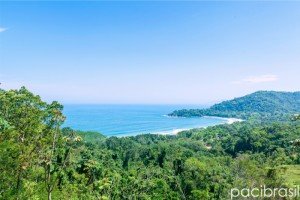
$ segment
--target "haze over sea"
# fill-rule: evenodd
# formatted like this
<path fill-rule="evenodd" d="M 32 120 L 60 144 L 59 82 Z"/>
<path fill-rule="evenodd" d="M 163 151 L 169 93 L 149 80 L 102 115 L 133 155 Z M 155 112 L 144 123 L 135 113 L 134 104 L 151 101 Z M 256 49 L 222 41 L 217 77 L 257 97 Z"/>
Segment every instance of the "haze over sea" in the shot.
<path fill-rule="evenodd" d="M 195 118 L 184 118 L 168 117 L 167 114 L 177 109 L 188 108 L 203 108 L 203 106 L 179 105 L 65 105 L 64 112 L 67 118 L 65 125 L 76 130 L 89 131 L 96 131 L 108 136 L 132 136 L 134 135 L 151 133 L 156 134 L 174 134 L 182 130 L 194 128 L 211 126 L 227 122 L 227 119 L 207 117 Z"/>

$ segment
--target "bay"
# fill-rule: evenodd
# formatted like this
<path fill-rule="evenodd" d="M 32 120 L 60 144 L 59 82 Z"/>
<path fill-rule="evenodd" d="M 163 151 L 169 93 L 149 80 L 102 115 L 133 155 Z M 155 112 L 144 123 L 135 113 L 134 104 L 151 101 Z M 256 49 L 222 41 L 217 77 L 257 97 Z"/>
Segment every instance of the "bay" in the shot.
<path fill-rule="evenodd" d="M 203 106 L 187 105 L 65 105 L 64 109 L 64 113 L 67 118 L 64 126 L 70 127 L 76 130 L 89 131 L 96 131 L 107 136 L 132 136 L 134 135 L 151 133 L 156 134 L 175 134 L 179 131 L 194 128 L 205 127 L 225 123 L 228 121 L 223 118 L 204 117 L 194 118 L 179 118 L 166 116 L 167 114 L 177 109 L 188 108 L 203 108 Z"/>

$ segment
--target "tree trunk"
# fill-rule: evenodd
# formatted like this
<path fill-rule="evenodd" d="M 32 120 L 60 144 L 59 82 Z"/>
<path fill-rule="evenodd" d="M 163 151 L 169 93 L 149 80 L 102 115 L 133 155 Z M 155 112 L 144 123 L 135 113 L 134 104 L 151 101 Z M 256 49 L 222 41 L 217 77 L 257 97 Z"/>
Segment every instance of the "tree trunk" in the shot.
<path fill-rule="evenodd" d="M 52 192 L 50 191 L 48 191 L 48 200 L 52 200 Z"/>
<path fill-rule="evenodd" d="M 17 198 L 18 200 L 19 198 L 20 191 L 21 185 L 21 179 L 22 173 L 21 175 L 22 171 L 21 167 L 19 167 L 17 178 L 16 188 Z"/>

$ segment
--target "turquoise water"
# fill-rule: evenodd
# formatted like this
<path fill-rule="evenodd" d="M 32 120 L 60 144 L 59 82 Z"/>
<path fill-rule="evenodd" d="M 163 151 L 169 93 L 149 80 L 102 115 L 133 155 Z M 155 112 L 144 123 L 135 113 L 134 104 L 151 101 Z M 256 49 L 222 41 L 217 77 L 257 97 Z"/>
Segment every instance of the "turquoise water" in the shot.
<path fill-rule="evenodd" d="M 143 134 L 149 133 L 174 134 L 180 130 L 201 127 L 205 127 L 226 122 L 226 119 L 204 117 L 198 118 L 183 118 L 169 117 L 166 115 L 176 109 L 189 108 L 201 108 L 201 106 L 168 105 L 65 105 L 64 112 L 67 118 L 65 125 L 77 130 L 90 131 L 97 131 L 107 136 L 123 136 Z"/>

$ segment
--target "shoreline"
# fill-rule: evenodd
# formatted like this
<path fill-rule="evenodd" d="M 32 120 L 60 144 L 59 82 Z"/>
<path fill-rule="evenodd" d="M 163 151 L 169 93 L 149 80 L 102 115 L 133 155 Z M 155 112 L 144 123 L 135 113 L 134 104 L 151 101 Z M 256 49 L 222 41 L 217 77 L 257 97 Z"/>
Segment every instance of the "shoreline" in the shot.
<path fill-rule="evenodd" d="M 175 129 L 167 131 L 153 132 L 149 134 L 166 135 L 176 135 L 181 132 L 184 131 L 188 131 L 188 130 L 204 128 L 211 127 L 211 126 L 201 126 L 203 127 L 186 128 L 179 129 Z M 243 122 L 244 120 L 237 118 L 229 118 L 213 116 L 203 116 L 203 118 L 210 118 L 221 119 L 225 121 L 219 124 L 213 125 L 212 126 L 215 126 L 223 124 L 232 124 L 238 122 Z"/>
<path fill-rule="evenodd" d="M 233 117 L 228 118 L 224 117 L 212 116 L 202 116 L 204 117 L 211 118 L 222 119 L 228 121 L 225 123 L 229 124 L 233 124 L 232 123 L 245 121 L 245 120 L 237 118 L 231 118 Z"/>
<path fill-rule="evenodd" d="M 219 125 L 226 124 L 234 124 L 232 123 L 246 121 L 238 118 L 230 118 L 214 116 L 203 116 L 199 118 L 210 118 L 219 119 L 223 121 L 219 123 L 214 125 L 204 125 L 195 127 L 185 128 L 180 128 L 169 130 L 153 131 L 149 132 L 131 133 L 116 135 L 108 135 L 102 134 L 106 137 L 120 137 L 118 138 L 125 137 L 132 137 L 140 135 L 150 134 L 157 135 L 172 135 L 174 136 L 181 132 L 190 130 L 195 129 L 201 129 L 201 128 L 205 129 L 205 128 Z M 166 115 L 165 115 L 167 117 L 171 117 Z"/>

